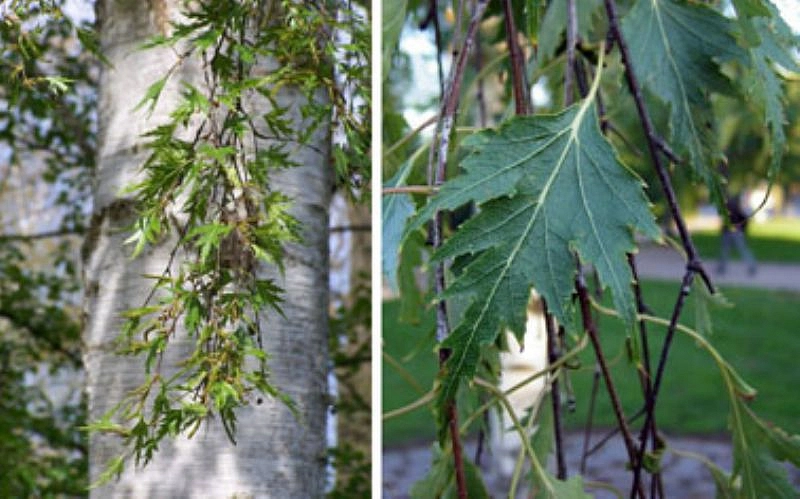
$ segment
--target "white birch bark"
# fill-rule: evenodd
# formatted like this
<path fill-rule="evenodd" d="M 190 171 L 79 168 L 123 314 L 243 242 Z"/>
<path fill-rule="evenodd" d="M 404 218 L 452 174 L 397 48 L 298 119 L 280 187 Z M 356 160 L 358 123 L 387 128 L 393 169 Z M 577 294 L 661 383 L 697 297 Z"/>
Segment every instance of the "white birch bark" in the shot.
<path fill-rule="evenodd" d="M 505 331 L 509 351 L 500 353 L 501 374 L 498 389 L 506 391 L 536 373 L 548 368 L 546 328 L 541 299 L 534 290 L 528 305 L 523 349 L 512 332 Z M 499 416 L 493 412 L 493 423 L 490 427 L 493 453 L 492 472 L 503 480 L 509 480 L 513 473 L 522 443 L 509 415 L 504 409 Z M 550 381 L 549 376 L 543 376 L 529 383 L 507 397 L 517 417 L 521 418 L 527 410 L 533 409 L 534 415 L 548 389 Z"/>
<path fill-rule="evenodd" d="M 332 178 L 328 161 L 328 129 L 321 129 L 313 139 L 316 151 L 304 147 L 292 157 L 303 166 L 284 171 L 271 186 L 295 199 L 292 212 L 301 224 L 305 243 L 287 247 L 285 278 L 278 279 L 285 292 L 283 309 L 286 319 L 271 315 L 262 325 L 265 349 L 270 355 L 271 380 L 297 401 L 303 420 L 298 421 L 282 403 L 266 399 L 237 412 L 237 446 L 230 444 L 218 419 L 202 427 L 192 439 L 165 440 L 151 463 L 142 469 L 129 464 L 120 479 L 91 492 L 92 497 L 184 498 L 251 497 L 301 498 L 321 497 L 325 478 L 325 440 L 327 332 L 328 209 Z M 146 110 L 132 111 L 149 86 L 164 75 L 176 57 L 170 49 L 137 50 L 147 38 L 167 28 L 166 19 L 174 15 L 182 2 L 175 0 L 97 0 L 102 50 L 114 67 L 104 69 L 100 84 L 98 164 L 94 189 L 94 217 L 83 251 L 86 293 L 84 338 L 90 420 L 97 420 L 145 377 L 142 358 L 119 357 L 113 353 L 113 343 L 123 322 L 119 314 L 128 308 L 141 306 L 152 284 L 142 274 L 161 274 L 167 266 L 174 238 L 144 252 L 132 261 L 129 248 L 122 245 L 128 234 L 123 230 L 134 218 L 132 203 L 120 194 L 120 188 L 130 184 L 147 155 L 141 134 L 163 121 L 177 100 L 177 84 L 181 79 L 200 82 L 198 63 L 187 60 L 164 90 L 158 105 L 148 119 Z M 108 459 L 123 451 L 120 438 L 94 434 L 90 439 L 90 479 L 95 482 Z M 173 340 L 162 366 L 174 365 L 189 346 L 185 336 Z M 296 105 L 301 95 L 288 87 L 279 93 L 279 105 Z M 305 126 L 296 112 L 295 125 Z"/>

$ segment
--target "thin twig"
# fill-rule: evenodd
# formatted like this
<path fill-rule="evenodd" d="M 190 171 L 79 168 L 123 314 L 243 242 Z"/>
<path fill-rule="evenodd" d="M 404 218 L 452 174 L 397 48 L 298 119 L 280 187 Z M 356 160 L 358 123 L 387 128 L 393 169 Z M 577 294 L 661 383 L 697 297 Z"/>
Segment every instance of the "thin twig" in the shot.
<path fill-rule="evenodd" d="M 633 70 L 630 54 L 619 25 L 615 0 L 604 0 L 608 16 L 610 28 L 619 45 L 623 64 L 626 69 L 625 74 L 627 83 L 636 104 L 638 114 L 644 128 L 650 154 L 664 192 L 672 216 L 677 226 L 681 240 L 687 254 L 687 268 L 701 275 L 710 293 L 714 293 L 715 291 L 691 238 L 680 210 L 675 193 L 668 175 L 658 152 L 660 150 L 659 143 L 664 143 L 657 135 L 646 107 L 640 86 Z"/>
<path fill-rule="evenodd" d="M 629 460 L 632 466 L 637 467 L 637 456 L 635 444 L 626 420 L 618 394 L 606 362 L 592 315 L 591 304 L 587 288 L 584 282 L 583 275 L 579 271 L 575 284 L 580 304 L 583 326 L 586 331 L 593 346 L 598 364 L 604 379 L 618 426 L 622 434 Z M 643 491 L 639 485 L 638 490 L 641 497 L 645 496 Z"/>
<path fill-rule="evenodd" d="M 596 401 L 599 387 L 600 373 L 599 367 L 596 364 L 593 372 L 592 387 L 589 404 L 587 421 L 584 430 L 584 436 L 583 447 L 580 466 L 580 473 L 585 475 L 586 471 L 587 460 L 591 453 L 589 449 L 593 427 L 593 421 Z"/>
<path fill-rule="evenodd" d="M 609 431 L 602 437 L 590 448 L 586 454 L 588 459 L 588 457 L 602 449 L 608 441 L 609 441 L 620 432 L 619 428 L 615 427 Z M 628 418 L 628 424 L 632 424 L 644 415 L 644 406 L 638 410 L 638 411 Z"/>
<path fill-rule="evenodd" d="M 329 232 L 333 233 L 340 232 L 363 232 L 370 231 L 372 228 L 371 224 L 364 224 L 362 225 L 354 225 L 334 226 L 329 228 Z"/>
<path fill-rule="evenodd" d="M 567 15 L 566 38 L 566 53 L 567 59 L 565 68 L 564 83 L 564 102 L 566 107 L 573 103 L 574 99 L 573 83 L 575 78 L 574 68 L 576 58 L 575 53 L 575 48 L 577 40 L 577 14 L 575 0 L 567 0 Z"/>
<path fill-rule="evenodd" d="M 383 153 L 383 157 L 387 158 L 405 144 L 407 143 L 423 130 L 429 126 L 436 123 L 437 117 L 434 115 L 429 118 L 422 123 L 410 132 L 393 144 Z"/>
<path fill-rule="evenodd" d="M 658 136 L 655 137 L 656 145 L 665 155 L 671 162 L 678 164 L 682 163 L 682 159 L 669 147 L 662 137 Z"/>
<path fill-rule="evenodd" d="M 657 135 L 644 102 L 641 89 L 634 72 L 628 47 L 619 25 L 615 0 L 604 0 L 609 22 L 609 28 L 619 46 L 629 89 L 634 98 L 641 123 L 644 128 L 650 155 L 663 189 L 673 219 L 678 229 L 682 243 L 687 255 L 687 266 L 676 302 L 661 354 L 654 384 L 646 400 L 645 407 L 646 414 L 637 459 L 634 463 L 631 497 L 640 489 L 640 480 L 643 457 L 649 435 L 653 428 L 654 411 L 664 369 L 677 322 L 682 310 L 684 302 L 690 291 L 692 282 L 696 273 L 701 276 L 710 292 L 714 294 L 714 288 L 690 237 L 675 196 L 674 190 L 659 153 L 664 151 L 663 142 Z"/>
<path fill-rule="evenodd" d="M 459 499 L 468 499 L 468 492 L 466 482 L 466 477 L 463 464 L 463 459 L 461 442 L 459 432 L 458 417 L 455 400 L 450 400 L 447 407 L 449 428 L 452 438 L 452 445 L 457 488 L 457 494 Z"/>
<path fill-rule="evenodd" d="M 642 386 L 645 400 L 651 399 L 652 389 L 652 376 L 647 328 L 644 319 L 639 319 L 639 325 L 640 343 L 642 351 L 642 370 L 640 379 Z M 637 308 L 637 313 L 644 314 L 649 313 L 648 308 L 644 302 L 640 282 L 638 271 L 634 254 L 628 253 L 628 261 L 633 277 L 633 284 Z M 651 484 L 651 497 L 656 497 L 655 493 L 657 489 L 663 488 L 661 481 L 661 474 L 657 472 L 653 474 Z M 653 413 L 651 426 L 652 444 L 654 452 L 658 444 L 658 432 L 654 414 Z"/>
<path fill-rule="evenodd" d="M 483 57 L 480 32 L 477 32 L 475 39 L 475 57 L 474 61 L 475 65 L 476 81 L 476 103 L 478 111 L 478 126 L 484 129 L 487 125 L 487 108 L 484 95 L 484 80 L 482 76 L 483 62 Z M 473 9 L 474 7 L 474 0 L 473 1 Z"/>
<path fill-rule="evenodd" d="M 530 100 L 528 97 L 527 86 L 525 82 L 524 60 L 518 42 L 517 34 L 510 0 L 502 0 L 502 4 L 504 13 L 504 22 L 506 34 L 506 43 L 509 50 L 512 73 L 513 90 L 515 105 L 515 115 L 526 115 L 530 112 L 529 105 Z"/>
<path fill-rule="evenodd" d="M 554 422 L 555 452 L 557 467 L 557 479 L 566 480 L 567 476 L 567 469 L 564 455 L 563 442 L 563 423 L 561 415 L 561 402 L 559 382 L 558 379 L 560 371 L 555 371 L 552 376 L 551 386 L 551 397 Z M 543 310 L 544 314 L 547 337 L 548 359 L 549 365 L 557 362 L 560 356 L 560 349 L 553 316 L 548 312 L 546 301 L 542 299 Z"/>
<path fill-rule="evenodd" d="M 0 241 L 11 241 L 15 240 L 26 241 L 30 241 L 42 239 L 70 236 L 76 236 L 81 234 L 81 231 L 70 229 L 62 229 L 57 230 L 31 234 L 0 234 Z"/>
<path fill-rule="evenodd" d="M 438 187 L 427 185 L 412 185 L 410 186 L 404 186 L 388 187 L 382 188 L 382 195 L 393 194 L 421 194 L 432 195 L 439 191 Z"/>
<path fill-rule="evenodd" d="M 649 435 L 654 431 L 654 417 L 655 407 L 670 347 L 686 297 L 690 294 L 691 286 L 696 272 L 689 267 L 685 273 L 682 281 L 680 291 L 674 307 L 662 349 L 653 386 L 645 402 L 645 421 L 640 434 L 640 443 L 638 454 L 640 460 L 634 464 L 634 478 L 632 488 L 639 485 L 642 467 L 641 461 L 646 449 Z"/>
<path fill-rule="evenodd" d="M 451 68 L 437 124 L 439 135 L 438 148 L 432 145 L 429 166 L 429 184 L 432 179 L 434 185 L 441 185 L 445 180 L 450 135 L 453 127 L 458 106 L 461 85 L 468 56 L 484 12 L 488 4 L 488 0 L 479 0 L 477 4 L 460 52 Z M 467 497 L 466 479 L 461 451 L 460 433 L 458 429 L 457 412 L 455 400 L 449 400 L 444 403 L 454 456 L 457 494 L 460 499 Z M 436 337 L 440 343 L 446 339 L 450 332 L 447 315 L 446 300 L 440 300 L 436 307 Z M 436 211 L 431 229 L 431 237 L 434 250 L 442 245 L 442 212 Z M 440 295 L 445 290 L 445 273 L 443 264 L 439 262 L 434 269 L 436 294 Z M 448 349 L 441 348 L 439 352 L 439 364 L 443 367 L 452 352 Z M 436 157 L 437 168 L 433 169 L 434 150 L 438 149 Z M 459 16 L 463 6 L 463 0 L 459 4 Z"/>

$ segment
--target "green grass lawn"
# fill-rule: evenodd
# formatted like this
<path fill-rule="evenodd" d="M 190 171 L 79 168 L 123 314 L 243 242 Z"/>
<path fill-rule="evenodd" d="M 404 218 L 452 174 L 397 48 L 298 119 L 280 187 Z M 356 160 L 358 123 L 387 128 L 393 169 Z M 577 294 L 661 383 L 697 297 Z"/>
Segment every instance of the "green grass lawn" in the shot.
<path fill-rule="evenodd" d="M 712 342 L 722 354 L 759 393 L 752 406 L 760 416 L 794 433 L 800 432 L 800 397 L 796 397 L 796 387 L 800 385 L 800 329 L 797 325 L 800 317 L 800 294 L 736 288 L 722 290 L 735 307 L 713 309 L 714 332 Z M 684 433 L 719 433 L 726 431 L 728 402 L 718 370 L 712 359 L 689 338 L 679 333 L 673 342 L 657 412 L 657 422 L 662 429 Z M 383 337 L 385 352 L 399 361 L 423 391 L 429 389 L 437 368 L 433 345 L 433 317 L 428 313 L 416 327 L 398 323 L 398 302 L 386 302 L 383 311 Z M 614 359 L 613 376 L 628 415 L 634 413 L 642 402 L 638 380 L 622 354 L 624 346 L 622 324 L 612 318 L 602 318 L 600 324 L 603 347 L 608 358 Z M 425 407 L 384 422 L 384 443 L 390 444 L 434 437 L 433 417 Z M 564 421 L 568 427 L 581 428 L 587 415 L 594 363 L 592 349 L 588 346 L 581 356 L 581 367 L 571 373 L 577 404 L 575 414 L 567 414 Z M 383 411 L 396 409 L 418 398 L 420 394 L 384 359 L 383 366 Z M 649 281 L 645 283 L 645 300 L 661 317 L 669 313 L 677 293 L 677 283 Z M 608 427 L 615 423 L 604 387 L 598 397 L 594 425 Z M 651 347 L 655 358 L 660 350 L 665 328 L 650 325 Z M 691 298 L 683 316 L 685 325 L 693 326 L 694 312 Z"/>
<path fill-rule="evenodd" d="M 751 222 L 748 227 L 748 243 L 757 260 L 761 262 L 777 262 L 800 263 L 800 219 L 782 218 L 776 218 L 763 223 Z M 703 258 L 715 259 L 719 257 L 720 243 L 720 234 L 718 230 L 693 232 L 692 236 L 696 246 Z M 738 254 L 734 251 L 732 255 L 738 259 Z"/>

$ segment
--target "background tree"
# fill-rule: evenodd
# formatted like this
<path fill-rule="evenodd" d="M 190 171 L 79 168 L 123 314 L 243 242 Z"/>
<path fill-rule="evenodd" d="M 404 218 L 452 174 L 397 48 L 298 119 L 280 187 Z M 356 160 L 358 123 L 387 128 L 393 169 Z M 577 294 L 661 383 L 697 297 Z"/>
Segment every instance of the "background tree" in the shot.
<path fill-rule="evenodd" d="M 0 7 L 0 145 L 0 227 L 0 392 L 0 495 L 11 497 L 44 497 L 60 494 L 81 495 L 88 483 L 86 475 L 87 436 L 77 428 L 85 422 L 85 402 L 82 395 L 78 251 L 86 213 L 90 175 L 94 162 L 95 140 L 94 114 L 96 67 L 85 45 L 91 45 L 91 30 L 62 16 L 56 2 L 1 2 Z"/>
<path fill-rule="evenodd" d="M 50 138 L 52 155 L 65 148 L 60 166 L 68 173 L 55 179 L 63 203 L 76 207 L 67 227 L 53 233 L 88 230 L 84 247 L 89 383 L 92 429 L 91 480 L 110 478 L 124 469 L 121 480 L 98 490 L 101 495 L 126 493 L 207 494 L 211 488 L 162 480 L 160 472 L 185 466 L 223 494 L 264 492 L 301 497 L 321 495 L 326 473 L 325 415 L 331 402 L 327 393 L 327 209 L 333 183 L 346 187 L 356 180 L 368 186 L 366 116 L 369 102 L 363 58 L 368 51 L 364 10 L 351 11 L 335 2 L 312 6 L 293 1 L 199 3 L 190 12 L 182 2 L 98 2 L 98 42 L 91 27 L 76 31 L 58 3 L 11 2 L 15 13 L 3 34 L 14 76 L 6 130 L 10 141 L 29 138 L 20 122 L 46 129 L 26 144 L 32 151 L 42 146 L 42 134 Z M 79 437 L 74 445 L 63 437 L 67 459 L 50 474 L 71 480 L 44 490 L 44 466 L 58 461 L 34 461 L 21 474 L 22 486 L 10 495 L 38 495 L 37 490 L 79 491 L 88 483 L 84 474 L 87 445 L 75 428 L 83 413 L 67 419 L 61 413 L 63 429 Z M 51 58 L 36 59 L 21 32 L 40 43 L 30 18 L 46 27 L 44 42 L 69 48 L 88 61 L 88 50 L 103 61 L 99 147 L 94 147 L 94 78 L 83 88 L 75 74 L 85 66 L 53 67 Z M 77 326 L 61 327 L 55 321 L 76 289 L 58 276 L 48 297 L 50 323 L 40 329 L 58 341 L 73 341 L 78 348 Z M 19 300 L 36 298 L 51 281 L 20 279 L 31 264 L 16 252 L 3 283 Z M 93 195 L 76 190 L 75 177 L 86 187 L 96 150 L 99 162 Z M 30 368 L 17 355 L 10 379 L 24 388 Z M 7 429 L 26 445 L 38 438 L 25 421 Z M 159 454 L 162 448 L 170 467 L 151 466 L 131 480 L 134 471 Z M 53 121 L 47 93 L 68 95 Z M 38 426 L 55 436 L 59 426 L 42 419 Z M 338 140 L 330 146 L 331 116 L 336 116 Z M 68 272 L 74 271 L 75 253 L 61 259 Z M 1 241 L 15 245 L 29 234 L 16 234 Z M 90 159 L 69 164 L 77 150 Z M 24 98 L 35 103 L 35 113 L 27 113 Z M 82 122 L 64 110 L 87 114 Z M 163 439 L 184 434 L 174 446 Z M 67 28 L 49 34 L 61 19 Z M 223 467 L 228 478 L 207 471 Z M 237 467 L 243 459 L 258 466 Z M 31 320 L 20 306 L 18 318 Z M 73 120 L 62 128 L 61 115 Z M 32 413 L 23 403 L 17 412 Z M 349 464 L 337 456 L 336 467 Z M 83 223 L 91 206 L 91 223 Z M 346 46 L 340 33 L 350 34 Z"/>

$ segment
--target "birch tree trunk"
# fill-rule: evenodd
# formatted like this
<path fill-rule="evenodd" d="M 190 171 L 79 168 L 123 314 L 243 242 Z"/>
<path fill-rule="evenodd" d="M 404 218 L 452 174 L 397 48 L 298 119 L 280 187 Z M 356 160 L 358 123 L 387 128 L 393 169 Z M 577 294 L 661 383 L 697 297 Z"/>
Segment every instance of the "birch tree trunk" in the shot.
<path fill-rule="evenodd" d="M 283 309 L 285 318 L 270 315 L 262 326 L 264 346 L 270 356 L 271 380 L 296 401 L 302 417 L 299 422 L 282 403 L 265 398 L 261 405 L 251 405 L 237 412 L 237 446 L 230 443 L 219 420 L 210 420 L 190 439 L 182 437 L 164 442 L 150 464 L 141 469 L 129 464 L 120 479 L 90 493 L 97 498 L 122 497 L 178 498 L 191 497 L 253 497 L 306 498 L 323 496 L 326 457 L 325 434 L 327 355 L 328 210 L 332 179 L 328 160 L 328 129 L 323 126 L 312 140 L 314 148 L 297 149 L 292 159 L 303 166 L 287 169 L 271 185 L 294 200 L 292 212 L 302 226 L 304 244 L 287 247 L 284 278 L 278 281 L 285 290 Z M 113 343 L 120 330 L 122 311 L 142 305 L 153 283 L 142 275 L 163 273 L 169 264 L 174 238 L 145 251 L 133 261 L 130 257 L 131 249 L 122 243 L 128 235 L 125 230 L 135 218 L 134 203 L 119 192 L 137 178 L 139 167 L 147 156 L 141 134 L 164 121 L 177 100 L 180 79 L 202 86 L 198 61 L 186 60 L 166 86 L 152 115 L 133 109 L 151 84 L 164 76 L 177 57 L 170 49 L 137 49 L 148 37 L 169 31 L 168 19 L 175 16 L 182 2 L 175 0 L 97 0 L 97 15 L 102 50 L 113 66 L 104 68 L 100 83 L 99 114 L 99 148 L 94 193 L 94 213 L 83 251 L 86 295 L 84 336 L 90 420 L 98 419 L 144 379 L 143 359 L 115 356 Z M 90 437 L 90 480 L 95 482 L 109 458 L 122 453 L 121 439 L 96 433 Z M 165 370 L 179 361 L 189 342 L 185 335 L 174 338 L 162 364 Z M 277 104 L 295 109 L 301 93 L 286 87 L 278 93 Z M 305 126 L 298 113 L 293 113 L 295 127 Z M 250 102 L 256 108 L 265 103 Z"/>
<path fill-rule="evenodd" d="M 369 458 L 371 451 L 371 361 L 362 363 L 348 378 L 352 399 L 365 403 L 369 407 L 355 407 L 345 415 L 340 415 L 338 422 L 338 437 L 340 442 L 349 444 Z M 350 293 L 348 306 L 352 308 L 359 297 L 359 292 L 370 285 L 369 279 L 371 267 L 371 231 L 357 229 L 351 232 L 350 271 Z M 371 341 L 370 329 L 365 323 L 354 330 L 345 350 L 348 355 L 356 355 L 359 350 L 365 349 L 369 352 Z M 369 206 L 365 204 L 348 204 L 348 220 L 350 225 L 356 227 L 370 226 L 371 220 Z"/>

